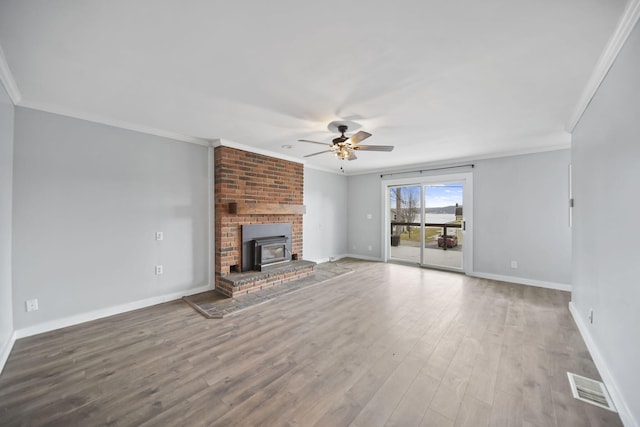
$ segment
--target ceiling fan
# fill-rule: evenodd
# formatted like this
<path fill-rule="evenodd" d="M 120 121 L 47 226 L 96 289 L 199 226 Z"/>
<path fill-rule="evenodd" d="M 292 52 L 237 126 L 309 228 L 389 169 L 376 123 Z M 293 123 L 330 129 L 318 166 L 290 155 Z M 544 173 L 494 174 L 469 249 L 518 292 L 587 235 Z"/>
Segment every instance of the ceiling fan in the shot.
<path fill-rule="evenodd" d="M 367 132 L 360 131 L 350 137 L 345 136 L 345 132 L 349 129 L 347 125 L 339 125 L 338 129 L 342 136 L 333 139 L 331 144 L 307 140 L 299 140 L 299 142 L 313 143 L 330 147 L 330 149 L 304 156 L 305 157 L 309 157 L 325 153 L 332 153 L 337 157 L 343 160 L 353 160 L 358 159 L 354 151 L 384 151 L 388 152 L 393 150 L 394 146 L 370 145 L 360 145 L 360 142 L 373 135 Z"/>

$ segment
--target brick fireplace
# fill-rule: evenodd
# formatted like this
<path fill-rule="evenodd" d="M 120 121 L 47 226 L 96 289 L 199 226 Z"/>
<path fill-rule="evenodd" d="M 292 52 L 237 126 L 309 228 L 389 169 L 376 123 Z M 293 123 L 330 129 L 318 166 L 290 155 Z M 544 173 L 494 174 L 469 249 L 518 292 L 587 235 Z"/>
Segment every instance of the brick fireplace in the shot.
<path fill-rule="evenodd" d="M 226 146 L 217 146 L 214 152 L 215 244 L 215 285 L 218 292 L 230 297 L 251 292 L 313 274 L 315 264 L 302 260 L 302 245 L 303 241 L 302 218 L 304 212 L 303 199 L 304 170 L 302 164 L 262 155 Z M 250 224 L 290 224 L 291 231 L 290 252 L 286 257 L 293 260 L 282 266 L 265 272 L 247 271 L 242 262 L 243 252 L 242 231 L 242 226 Z"/>

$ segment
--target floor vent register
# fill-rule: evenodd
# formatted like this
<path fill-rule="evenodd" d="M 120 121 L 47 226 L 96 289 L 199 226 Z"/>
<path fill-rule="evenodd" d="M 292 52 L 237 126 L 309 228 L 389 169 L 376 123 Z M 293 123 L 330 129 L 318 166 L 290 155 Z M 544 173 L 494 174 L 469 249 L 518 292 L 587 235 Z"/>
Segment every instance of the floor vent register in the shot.
<path fill-rule="evenodd" d="M 591 379 L 568 372 L 567 373 L 574 399 L 575 398 L 609 410 L 615 412 L 617 412 L 610 396 L 605 386 L 602 382 Z"/>

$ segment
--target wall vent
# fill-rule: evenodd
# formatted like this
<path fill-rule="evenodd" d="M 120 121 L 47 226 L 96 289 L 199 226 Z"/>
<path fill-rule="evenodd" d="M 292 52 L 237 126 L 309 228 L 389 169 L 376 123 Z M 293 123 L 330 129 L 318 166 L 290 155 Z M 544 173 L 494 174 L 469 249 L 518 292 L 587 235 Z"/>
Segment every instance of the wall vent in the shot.
<path fill-rule="evenodd" d="M 605 385 L 602 382 L 591 379 L 568 372 L 567 373 L 574 399 L 575 398 L 609 410 L 615 412 L 617 412 Z"/>

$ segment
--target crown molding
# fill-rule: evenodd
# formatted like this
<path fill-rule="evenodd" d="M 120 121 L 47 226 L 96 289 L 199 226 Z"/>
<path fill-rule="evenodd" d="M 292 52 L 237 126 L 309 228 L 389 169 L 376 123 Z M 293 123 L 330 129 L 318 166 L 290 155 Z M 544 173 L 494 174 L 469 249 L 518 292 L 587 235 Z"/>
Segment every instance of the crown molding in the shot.
<path fill-rule="evenodd" d="M 555 151 L 566 150 L 571 148 L 571 134 L 564 132 L 559 135 L 558 142 L 538 147 L 527 148 L 489 153 L 485 155 L 475 156 L 467 156 L 454 158 L 433 162 L 419 163 L 407 165 L 401 165 L 382 168 L 376 168 L 361 170 L 353 172 L 332 169 L 314 165 L 309 163 L 305 163 L 305 168 L 336 174 L 342 176 L 355 176 L 371 174 L 390 173 L 404 173 L 418 169 L 434 167 L 448 167 L 459 164 L 477 161 L 495 159 Z"/>
<path fill-rule="evenodd" d="M 552 143 L 543 146 L 489 153 L 482 156 L 467 156 L 439 161 L 391 167 L 379 169 L 368 169 L 354 172 L 350 172 L 343 170 L 338 170 L 316 165 L 297 158 L 243 144 L 238 143 L 228 140 L 220 139 L 216 139 L 209 141 L 212 147 L 224 146 L 293 162 L 301 163 L 307 168 L 343 176 L 353 176 L 364 175 L 374 173 L 396 173 L 421 167 L 430 167 L 447 166 L 464 162 L 495 159 L 500 158 L 541 153 L 552 151 L 566 150 L 571 148 L 571 134 L 567 132 L 563 131 L 555 135 Z"/>
<path fill-rule="evenodd" d="M 215 148 L 216 147 L 223 146 L 237 149 L 279 159 L 293 162 L 298 163 L 305 164 L 305 162 L 295 157 L 289 156 L 279 153 L 268 150 L 262 149 L 247 145 L 223 139 L 215 139 L 211 141 L 211 145 Z"/>
<path fill-rule="evenodd" d="M 210 140 L 190 136 L 148 126 L 135 124 L 128 122 L 108 117 L 79 111 L 63 107 L 40 103 L 36 103 L 28 101 L 21 101 L 18 106 L 78 119 L 118 128 L 157 136 L 174 140 L 192 143 L 205 146 L 210 146 Z"/>
<path fill-rule="evenodd" d="M 350 175 L 343 170 L 341 170 L 333 169 L 325 167 L 314 165 L 309 163 L 305 163 L 305 168 L 307 168 L 329 173 L 340 175 L 346 175 L 344 176 Z"/>
<path fill-rule="evenodd" d="M 572 133 L 603 81 L 627 39 L 634 28 L 640 16 L 640 0 L 630 0 L 628 3 L 615 31 L 609 41 L 600 57 L 594 70 L 567 124 L 567 131 Z"/>
<path fill-rule="evenodd" d="M 22 96 L 18 88 L 3 51 L 0 45 L 0 80 L 6 90 L 14 105 L 18 105 L 22 99 Z"/>
<path fill-rule="evenodd" d="M 24 100 L 18 88 L 3 51 L 0 44 L 0 81 L 6 90 L 14 105 L 18 106 L 65 116 L 88 121 L 124 129 L 171 139 L 181 141 L 207 146 L 212 145 L 209 140 L 186 135 L 142 125 L 139 125 L 103 116 L 77 111 L 63 107 L 32 102 Z"/>
<path fill-rule="evenodd" d="M 485 155 L 457 157 L 435 162 L 419 163 L 407 165 L 347 173 L 345 175 L 350 176 L 354 176 L 370 174 L 403 173 L 416 170 L 437 167 L 449 167 L 465 163 L 526 155 L 537 154 L 554 151 L 566 150 L 571 148 L 571 141 L 570 134 L 567 134 L 567 141 L 538 147 L 528 148 L 517 150 L 512 150 L 490 153 Z"/>
<path fill-rule="evenodd" d="M 6 90 L 14 105 L 79 119 L 124 129 L 171 139 L 181 141 L 207 146 L 211 145 L 209 140 L 142 125 L 135 124 L 107 117 L 74 110 L 63 107 L 41 103 L 37 103 L 24 100 L 18 88 L 5 56 L 0 44 L 0 81 Z"/>

